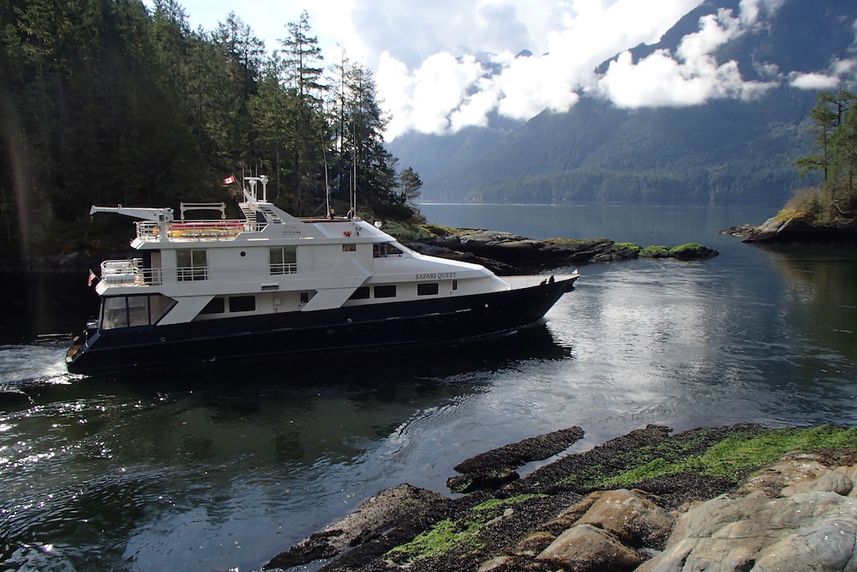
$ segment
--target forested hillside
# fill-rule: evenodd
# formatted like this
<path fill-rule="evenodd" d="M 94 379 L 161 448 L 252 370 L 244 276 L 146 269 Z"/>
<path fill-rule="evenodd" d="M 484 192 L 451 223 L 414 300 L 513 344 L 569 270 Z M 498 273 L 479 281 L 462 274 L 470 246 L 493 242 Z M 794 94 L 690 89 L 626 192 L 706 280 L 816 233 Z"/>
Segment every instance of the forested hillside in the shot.
<path fill-rule="evenodd" d="M 802 180 L 793 161 L 808 151 L 812 139 L 807 118 L 816 100 L 816 91 L 796 89 L 783 80 L 780 86 L 753 100 L 717 99 L 695 106 L 622 109 L 596 96 L 583 92 L 580 102 L 567 113 L 545 112 L 511 129 L 508 122 L 442 136 L 409 133 L 387 144 L 390 150 L 420 171 L 424 182 L 423 200 L 535 203 L 557 203 L 594 200 L 656 203 L 677 202 L 781 205 L 795 189 L 818 181 L 814 176 Z M 813 2 L 786 0 L 768 24 L 723 44 L 716 54 L 718 63 L 736 61 L 744 79 L 758 80 L 760 64 L 773 65 L 781 75 L 825 69 L 835 57 L 845 58 L 854 54 L 857 4 L 835 1 Z M 634 62 L 659 49 L 675 51 L 681 39 L 698 28 L 700 16 L 738 7 L 737 0 L 708 0 L 679 21 L 657 44 L 633 49 Z M 598 70 L 607 70 L 607 61 Z"/>
<path fill-rule="evenodd" d="M 244 171 L 270 175 L 269 198 L 299 214 L 310 214 L 324 204 L 326 162 L 333 198 L 346 199 L 356 163 L 359 200 L 379 211 L 402 210 L 406 198 L 399 191 L 394 159 L 383 146 L 383 121 L 370 71 L 335 53 L 336 66 L 326 67 L 305 13 L 283 27 L 283 42 L 270 53 L 247 25 L 232 14 L 214 30 L 190 30 L 187 15 L 176 0 L 157 0 L 150 12 L 140 0 L 83 0 L 72 2 L 10 0 L 0 5 L 0 256 L 11 257 L 87 248 L 93 239 L 87 216 L 91 203 L 176 207 L 179 200 L 229 200 L 230 194 L 220 183 L 226 176 Z"/>

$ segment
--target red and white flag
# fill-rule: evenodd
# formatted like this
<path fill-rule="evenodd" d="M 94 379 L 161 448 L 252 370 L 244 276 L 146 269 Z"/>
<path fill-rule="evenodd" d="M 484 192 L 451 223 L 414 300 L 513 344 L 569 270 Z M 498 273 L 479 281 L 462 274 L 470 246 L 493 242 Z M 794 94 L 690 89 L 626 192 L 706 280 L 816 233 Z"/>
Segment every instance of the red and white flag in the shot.
<path fill-rule="evenodd" d="M 228 185 L 228 184 L 232 184 L 236 182 L 236 180 L 235 176 L 229 176 L 223 180 L 223 184 Z"/>
<path fill-rule="evenodd" d="M 87 280 L 87 287 L 91 287 L 95 280 L 99 279 L 98 278 L 91 269 Z"/>

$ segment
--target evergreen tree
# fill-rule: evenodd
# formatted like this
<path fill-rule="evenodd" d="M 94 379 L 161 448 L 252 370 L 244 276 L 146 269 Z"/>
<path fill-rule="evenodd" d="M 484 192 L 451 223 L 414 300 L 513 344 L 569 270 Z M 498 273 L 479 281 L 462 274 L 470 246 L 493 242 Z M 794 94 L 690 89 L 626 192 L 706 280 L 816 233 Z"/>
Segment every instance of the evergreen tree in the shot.
<path fill-rule="evenodd" d="M 412 168 L 412 167 L 408 167 L 402 172 L 401 177 L 402 192 L 406 200 L 411 202 L 420 196 L 421 192 L 420 190 L 423 185 L 423 183 L 418 173 Z"/>

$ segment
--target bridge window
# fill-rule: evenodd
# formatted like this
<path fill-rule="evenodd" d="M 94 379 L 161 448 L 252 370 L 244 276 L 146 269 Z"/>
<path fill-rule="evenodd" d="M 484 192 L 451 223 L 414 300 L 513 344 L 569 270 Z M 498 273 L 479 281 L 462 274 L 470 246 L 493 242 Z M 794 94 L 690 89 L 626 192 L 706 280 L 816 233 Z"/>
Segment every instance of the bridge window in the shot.
<path fill-rule="evenodd" d="M 201 249 L 184 249 L 176 251 L 177 265 L 177 277 L 178 281 L 195 281 L 207 279 L 207 260 L 206 251 Z"/>
<path fill-rule="evenodd" d="M 296 246 L 285 246 L 281 247 L 273 247 L 269 249 L 269 266 L 271 275 L 282 275 L 295 273 L 297 271 L 296 256 Z"/>
<path fill-rule="evenodd" d="M 377 244 L 373 244 L 373 258 L 382 258 L 390 256 L 397 256 L 403 254 L 403 252 L 391 243 L 383 243 L 379 244 L 375 243 Z"/>
<path fill-rule="evenodd" d="M 100 327 L 105 330 L 137 326 L 147 326 L 155 324 L 174 306 L 175 300 L 159 294 L 152 295 L 116 296 L 102 298 Z"/>

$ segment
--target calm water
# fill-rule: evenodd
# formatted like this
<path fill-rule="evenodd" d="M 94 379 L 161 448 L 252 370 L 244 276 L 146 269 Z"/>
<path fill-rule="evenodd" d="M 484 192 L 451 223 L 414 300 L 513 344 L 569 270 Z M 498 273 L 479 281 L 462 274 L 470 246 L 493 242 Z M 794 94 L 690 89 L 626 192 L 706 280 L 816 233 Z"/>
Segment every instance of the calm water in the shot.
<path fill-rule="evenodd" d="M 579 450 L 648 423 L 665 423 L 677 428 L 747 421 L 775 424 L 822 422 L 857 424 L 857 249 L 810 247 L 777 252 L 750 247 L 716 233 L 723 226 L 766 219 L 770 211 L 692 208 L 463 206 L 427 205 L 422 209 L 431 221 L 450 225 L 499 228 L 533 236 L 607 237 L 649 244 L 700 241 L 721 251 L 721 257 L 700 263 L 641 261 L 585 266 L 577 290 L 559 301 L 544 326 L 521 335 L 455 352 L 408 354 L 347 363 L 331 355 L 323 363 L 259 368 L 218 374 L 166 375 L 140 380 L 77 378 L 64 373 L 62 346 L 0 345 L 0 560 L 4 567 L 37 569 L 250 570 L 381 489 L 404 481 L 441 491 L 453 465 L 472 454 L 529 436 L 577 424 L 587 431 Z M 25 334 L 79 329 L 91 309 L 81 276 L 37 279 L 2 330 L 4 339 L 14 339 L 23 320 Z"/>

